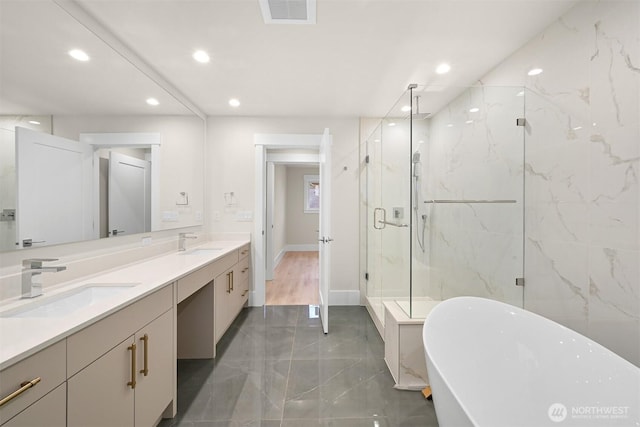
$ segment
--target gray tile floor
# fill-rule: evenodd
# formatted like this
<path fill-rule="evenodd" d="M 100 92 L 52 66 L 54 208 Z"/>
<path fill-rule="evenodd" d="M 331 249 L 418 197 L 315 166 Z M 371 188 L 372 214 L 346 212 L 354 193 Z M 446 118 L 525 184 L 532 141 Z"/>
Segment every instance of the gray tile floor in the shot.
<path fill-rule="evenodd" d="M 400 391 L 393 388 L 394 382 L 384 362 L 384 344 L 364 307 L 330 307 L 330 334 L 323 335 L 319 319 L 309 317 L 309 306 L 266 306 L 262 308 L 245 308 L 218 344 L 218 354 L 216 360 L 180 360 L 178 364 L 178 416 L 172 420 L 164 420 L 159 426 L 228 427 L 253 426 L 277 427 L 319 426 L 345 427 L 438 426 L 432 402 L 425 400 L 419 392 Z"/>

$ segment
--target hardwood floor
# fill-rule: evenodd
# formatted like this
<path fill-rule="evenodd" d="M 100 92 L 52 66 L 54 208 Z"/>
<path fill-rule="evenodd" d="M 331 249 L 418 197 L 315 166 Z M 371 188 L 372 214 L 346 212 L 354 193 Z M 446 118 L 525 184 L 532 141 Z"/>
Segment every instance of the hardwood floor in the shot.
<path fill-rule="evenodd" d="M 317 251 L 308 251 L 303 252 L 287 252 L 282 259 L 274 271 L 274 279 L 266 282 L 266 305 L 307 305 L 319 303 L 318 290 L 319 282 L 318 255 Z"/>

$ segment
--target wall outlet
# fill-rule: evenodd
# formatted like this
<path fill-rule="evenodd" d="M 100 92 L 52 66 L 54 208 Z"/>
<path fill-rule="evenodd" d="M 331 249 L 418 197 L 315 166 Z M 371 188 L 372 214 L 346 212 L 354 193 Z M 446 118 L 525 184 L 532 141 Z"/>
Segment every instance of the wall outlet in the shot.
<path fill-rule="evenodd" d="M 201 211 L 197 210 L 199 211 L 195 211 L 194 216 L 196 221 L 202 221 L 203 218 L 202 211 Z"/>
<path fill-rule="evenodd" d="M 253 212 L 251 211 L 237 211 L 236 214 L 236 220 L 238 221 L 249 222 L 253 220 Z"/>
<path fill-rule="evenodd" d="M 147 246 L 151 245 L 152 241 L 152 237 L 143 237 L 141 241 L 142 246 Z"/>
<path fill-rule="evenodd" d="M 163 211 L 162 214 L 162 220 L 165 222 L 177 222 L 178 220 L 178 212 L 174 211 Z"/>

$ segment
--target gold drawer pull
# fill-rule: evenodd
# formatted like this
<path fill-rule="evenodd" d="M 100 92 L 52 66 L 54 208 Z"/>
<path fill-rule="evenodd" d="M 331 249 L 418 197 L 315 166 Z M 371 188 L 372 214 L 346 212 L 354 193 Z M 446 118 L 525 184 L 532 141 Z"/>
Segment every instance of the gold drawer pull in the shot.
<path fill-rule="evenodd" d="M 232 292 L 234 289 L 234 273 L 232 270 L 230 273 L 231 290 Z"/>
<path fill-rule="evenodd" d="M 29 389 L 33 387 L 41 381 L 40 376 L 30 381 L 25 381 L 20 384 L 20 388 L 0 400 L 0 407 L 4 405 L 23 393 Z"/>
<path fill-rule="evenodd" d="M 244 255 L 248 253 L 248 250 L 244 249 L 246 250 L 241 251 L 241 255 Z"/>
<path fill-rule="evenodd" d="M 231 293 L 231 272 L 230 272 L 226 274 L 227 276 L 227 293 Z"/>
<path fill-rule="evenodd" d="M 148 343 L 149 339 L 148 334 L 144 334 L 144 336 L 140 338 L 140 341 L 143 341 L 144 345 L 143 358 L 143 369 L 138 372 L 142 373 L 145 376 L 147 376 L 149 372 L 148 365 Z"/>
<path fill-rule="evenodd" d="M 240 272 L 242 273 L 246 273 L 249 269 L 250 268 L 246 267 Z"/>
<path fill-rule="evenodd" d="M 246 290 L 242 293 L 242 297 L 243 297 L 250 291 Z"/>
<path fill-rule="evenodd" d="M 136 383 L 136 350 L 137 346 L 134 342 L 132 345 L 127 348 L 127 349 L 131 351 L 131 380 L 127 384 L 129 387 L 130 385 L 132 389 L 135 389 Z"/>

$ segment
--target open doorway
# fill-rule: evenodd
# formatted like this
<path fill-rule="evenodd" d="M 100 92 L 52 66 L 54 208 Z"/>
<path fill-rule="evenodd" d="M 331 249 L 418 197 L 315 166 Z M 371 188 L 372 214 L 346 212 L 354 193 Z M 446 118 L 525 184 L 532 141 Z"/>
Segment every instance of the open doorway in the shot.
<path fill-rule="evenodd" d="M 318 165 L 313 163 L 282 163 L 274 164 L 270 161 L 267 170 L 267 227 L 270 232 L 266 236 L 267 255 L 268 259 L 265 289 L 265 305 L 319 305 L 319 258 L 318 245 L 320 188 Z"/>
<path fill-rule="evenodd" d="M 331 235 L 331 153 L 332 137 L 327 127 L 322 134 L 254 134 L 255 156 L 255 210 L 263 214 L 256 215 L 254 222 L 254 229 L 252 250 L 253 260 L 253 289 L 249 295 L 249 306 L 263 306 L 265 302 L 265 281 L 268 268 L 267 261 L 272 260 L 273 256 L 267 256 L 266 235 L 273 229 L 267 225 L 266 217 L 267 207 L 266 186 L 267 176 L 267 168 L 270 163 L 288 163 L 293 162 L 283 158 L 293 156 L 298 157 L 296 163 L 301 163 L 300 159 L 319 164 L 319 181 L 321 189 L 319 216 L 319 303 L 316 307 L 321 320 L 324 334 L 328 333 L 329 316 L 328 312 L 331 269 L 331 250 L 333 239 Z M 305 150 L 308 152 L 292 153 L 291 150 Z M 277 150 L 288 150 L 289 153 L 281 154 Z"/>

